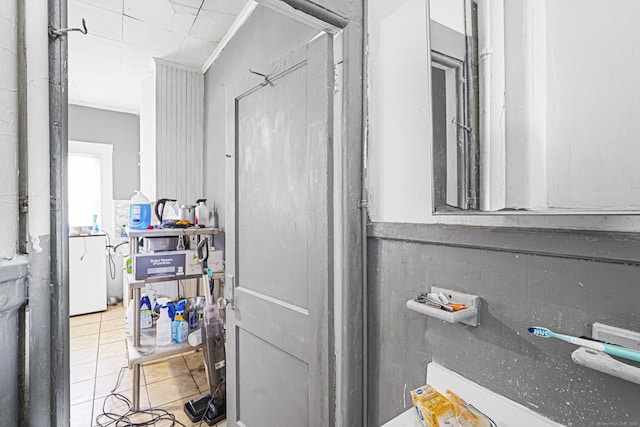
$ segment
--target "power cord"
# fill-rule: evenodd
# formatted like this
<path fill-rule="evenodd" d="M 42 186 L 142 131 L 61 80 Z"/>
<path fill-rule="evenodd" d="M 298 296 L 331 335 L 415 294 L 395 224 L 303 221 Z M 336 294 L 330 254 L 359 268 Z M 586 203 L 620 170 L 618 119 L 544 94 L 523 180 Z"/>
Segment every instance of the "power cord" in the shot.
<path fill-rule="evenodd" d="M 153 408 L 135 411 L 132 410 L 132 402 L 125 396 L 114 392 L 120 385 L 124 371 L 128 367 L 121 367 L 115 387 L 111 391 L 109 395 L 105 396 L 102 408 L 103 413 L 96 416 L 95 420 L 97 425 L 101 427 L 113 426 L 117 427 L 126 426 L 154 426 L 161 421 L 168 421 L 172 423 L 167 426 L 179 426 L 186 427 L 184 424 L 177 420 L 173 414 L 163 409 Z M 123 414 L 118 414 L 106 411 L 106 402 L 111 398 L 124 403 L 129 409 Z M 131 421 L 131 417 L 136 414 L 147 414 L 151 418 L 146 421 L 138 422 Z"/>

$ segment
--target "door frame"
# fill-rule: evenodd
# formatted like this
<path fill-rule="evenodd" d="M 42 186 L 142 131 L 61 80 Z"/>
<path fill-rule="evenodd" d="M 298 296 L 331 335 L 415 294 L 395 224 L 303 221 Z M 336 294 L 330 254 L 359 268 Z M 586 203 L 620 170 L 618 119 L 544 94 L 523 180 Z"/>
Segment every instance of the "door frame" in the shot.
<path fill-rule="evenodd" d="M 334 378 L 329 379 L 335 394 L 329 404 L 330 425 L 366 426 L 367 401 L 366 370 L 366 337 L 364 333 L 366 310 L 363 287 L 366 254 L 363 248 L 366 227 L 361 210 L 367 208 L 362 198 L 364 184 L 363 163 L 364 141 L 363 116 L 364 107 L 363 88 L 366 83 L 363 78 L 363 43 L 364 33 L 362 24 L 366 18 L 363 13 L 363 1 L 347 1 L 347 12 L 337 11 L 330 5 L 321 5 L 303 0 L 258 0 L 256 2 L 284 15 L 318 29 L 333 38 L 333 60 L 335 75 L 334 103 L 332 107 L 333 133 L 333 214 L 334 234 L 332 251 L 334 268 L 333 287 L 333 315 L 328 326 L 330 330 L 329 354 L 335 354 Z M 235 172 L 235 120 L 228 115 L 235 113 L 235 98 L 245 91 L 246 87 L 234 89 L 229 87 L 226 94 L 225 147 L 226 169 Z M 235 286 L 233 274 L 226 278 L 225 297 L 232 299 L 231 287 Z M 226 203 L 225 218 L 234 218 L 235 203 Z M 231 174 L 227 172 L 225 177 L 227 192 L 235 190 L 234 182 L 229 182 Z M 334 1 L 321 1 L 321 3 L 337 3 Z"/>

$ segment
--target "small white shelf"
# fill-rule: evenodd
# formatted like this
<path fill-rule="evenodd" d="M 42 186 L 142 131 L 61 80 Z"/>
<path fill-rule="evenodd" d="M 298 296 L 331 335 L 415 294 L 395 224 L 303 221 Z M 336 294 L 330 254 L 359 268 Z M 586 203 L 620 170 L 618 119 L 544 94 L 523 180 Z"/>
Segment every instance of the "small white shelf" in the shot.
<path fill-rule="evenodd" d="M 467 308 L 454 312 L 450 312 L 418 302 L 413 299 L 408 301 L 406 305 L 408 309 L 451 323 L 463 323 L 474 327 L 479 325 L 480 297 L 438 287 L 432 287 L 430 292 L 437 293 L 443 292 L 445 295 L 450 296 L 451 300 L 457 303 L 462 303 L 466 304 Z"/>
<path fill-rule="evenodd" d="M 572 353 L 572 360 L 577 364 L 636 384 L 640 384 L 640 367 L 626 363 L 612 357 L 605 353 L 582 347 L 580 347 Z M 596 339 L 629 348 L 640 347 L 640 333 L 610 326 L 595 322 L 592 327 L 592 336 Z"/>

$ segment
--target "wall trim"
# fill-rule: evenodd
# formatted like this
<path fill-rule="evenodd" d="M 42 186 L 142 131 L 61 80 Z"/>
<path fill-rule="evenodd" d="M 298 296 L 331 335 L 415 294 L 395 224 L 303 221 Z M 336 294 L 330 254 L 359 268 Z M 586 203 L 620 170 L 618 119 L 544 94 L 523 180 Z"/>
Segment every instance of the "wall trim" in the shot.
<path fill-rule="evenodd" d="M 238 31 L 246 22 L 258 5 L 257 1 L 250 1 L 239 14 L 212 54 L 203 65 L 201 69 L 202 73 L 205 74 L 213 64 L 215 60 L 219 57 L 223 50 Z"/>
<path fill-rule="evenodd" d="M 558 229 L 539 229 L 507 227 L 488 227 L 456 225 L 388 223 L 369 223 L 367 237 L 373 239 L 402 241 L 416 243 L 477 249 L 574 259 L 621 264 L 640 265 L 640 234 L 632 233 Z"/>

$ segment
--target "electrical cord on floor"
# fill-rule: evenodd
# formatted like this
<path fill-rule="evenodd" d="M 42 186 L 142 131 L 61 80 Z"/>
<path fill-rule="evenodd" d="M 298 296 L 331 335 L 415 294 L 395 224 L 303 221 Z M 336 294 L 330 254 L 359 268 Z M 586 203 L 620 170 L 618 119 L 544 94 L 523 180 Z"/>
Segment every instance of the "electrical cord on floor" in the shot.
<path fill-rule="evenodd" d="M 132 410 L 132 402 L 125 396 L 115 392 L 120 385 L 124 371 L 128 367 L 122 367 L 119 373 L 116 385 L 111 391 L 109 395 L 105 396 L 102 408 L 102 414 L 97 415 L 95 419 L 96 424 L 101 427 L 113 426 L 117 427 L 126 426 L 154 426 L 161 421 L 168 421 L 172 423 L 168 426 L 179 426 L 186 427 L 184 424 L 177 420 L 174 415 L 164 409 L 154 408 L 146 409 L 135 411 Z M 109 398 L 114 399 L 123 403 L 129 408 L 124 414 L 118 414 L 106 411 L 106 403 Z M 132 421 L 131 417 L 136 414 L 145 414 L 149 416 L 149 420 L 138 422 Z"/>

